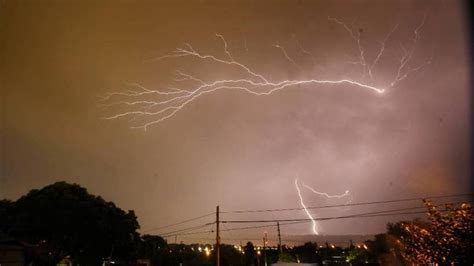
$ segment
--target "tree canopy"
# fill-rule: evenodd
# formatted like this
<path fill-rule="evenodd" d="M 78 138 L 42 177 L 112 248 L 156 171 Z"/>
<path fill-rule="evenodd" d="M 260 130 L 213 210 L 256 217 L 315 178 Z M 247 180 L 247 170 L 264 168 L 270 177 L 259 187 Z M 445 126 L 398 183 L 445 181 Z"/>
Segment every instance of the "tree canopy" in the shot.
<path fill-rule="evenodd" d="M 108 202 L 100 197 L 89 194 L 86 189 L 76 184 L 71 184 L 64 182 L 58 182 L 38 190 L 32 190 L 26 195 L 14 202 L 3 201 L 0 205 L 0 212 L 6 216 L 6 222 L 0 224 L 0 229 L 3 235 L 23 241 L 39 245 L 46 255 L 42 259 L 41 264 L 47 264 L 56 262 L 65 256 L 69 256 L 82 265 L 100 265 L 102 259 L 111 256 L 127 259 L 134 257 L 135 242 L 139 239 L 137 218 L 133 211 L 126 212 L 119 208 L 112 202 Z"/>
<path fill-rule="evenodd" d="M 428 210 L 428 222 L 424 222 L 417 220 L 410 222 L 402 222 L 388 225 L 388 233 L 397 237 L 397 242 L 400 253 L 407 261 L 417 264 L 433 264 L 446 265 L 450 264 L 459 265 L 472 265 L 474 262 L 474 256 L 472 252 L 474 249 L 474 218 L 472 208 L 470 204 L 465 203 L 455 209 L 452 205 L 446 205 L 443 210 L 429 201 L 425 201 L 425 205 Z"/>

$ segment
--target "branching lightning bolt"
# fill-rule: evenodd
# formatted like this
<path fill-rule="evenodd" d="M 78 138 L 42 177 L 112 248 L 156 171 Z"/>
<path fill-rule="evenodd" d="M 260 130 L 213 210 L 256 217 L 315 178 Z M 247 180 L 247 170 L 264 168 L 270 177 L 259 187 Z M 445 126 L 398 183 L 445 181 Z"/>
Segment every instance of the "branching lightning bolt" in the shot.
<path fill-rule="evenodd" d="M 300 188 L 299 189 L 298 183 L 298 179 L 295 179 L 295 185 L 300 201 L 300 203 L 304 210 L 307 215 L 311 221 L 312 223 L 312 230 L 315 235 L 318 235 L 319 233 L 317 229 L 317 224 L 315 220 L 309 211 L 304 203 Z"/>
<path fill-rule="evenodd" d="M 308 56 L 311 60 L 314 66 L 315 62 L 314 57 L 312 53 L 311 53 L 302 46 L 300 42 L 295 38 L 297 37 L 293 37 L 295 41 L 295 42 L 300 50 L 301 52 L 302 53 Z"/>
<path fill-rule="evenodd" d="M 311 220 L 312 224 L 312 230 L 315 235 L 318 235 L 319 233 L 317 229 L 317 223 L 315 219 L 309 211 L 304 203 L 302 195 L 301 190 L 298 184 L 298 180 L 296 177 L 295 181 L 295 185 L 300 202 L 300 204 L 304 210 L 309 219 Z M 321 192 L 317 191 L 313 188 L 303 183 L 303 187 L 304 187 L 311 191 L 315 194 L 326 197 L 328 199 L 332 199 L 336 198 L 339 199 L 347 197 L 350 197 L 350 199 L 346 204 L 352 201 L 352 197 L 350 194 L 349 190 L 346 190 L 343 194 L 335 195 L 329 195 L 329 194 L 325 192 Z"/>
<path fill-rule="evenodd" d="M 346 84 L 354 87 L 371 91 L 381 94 L 387 89 L 393 87 L 399 82 L 405 79 L 409 74 L 419 70 L 429 63 L 428 61 L 414 68 L 408 66 L 413 56 L 416 44 L 420 38 L 420 31 L 425 22 L 426 15 L 422 22 L 414 31 L 415 35 L 412 47 L 403 53 L 395 78 L 388 86 L 381 87 L 373 83 L 373 70 L 381 59 L 385 50 L 385 44 L 397 27 L 396 25 L 385 37 L 381 43 L 380 48 L 374 60 L 370 63 L 366 60 L 365 51 L 361 45 L 360 33 L 338 19 L 328 17 L 328 19 L 342 26 L 355 42 L 359 53 L 356 63 L 362 66 L 363 77 L 360 81 L 349 79 L 332 80 L 316 79 L 312 78 L 308 79 L 286 80 L 275 81 L 271 80 L 242 62 L 237 61 L 230 51 L 228 44 L 223 35 L 216 33 L 216 37 L 222 42 L 225 58 L 210 54 L 201 53 L 190 44 L 185 44 L 180 48 L 175 49 L 173 53 L 156 58 L 156 60 L 188 58 L 194 58 L 202 62 L 218 66 L 222 65 L 234 71 L 239 70 L 245 76 L 239 79 L 231 78 L 218 79 L 209 81 L 181 71 L 176 71 L 176 76 L 174 80 L 180 84 L 195 84 L 188 88 L 182 86 L 178 88 L 150 89 L 136 83 L 129 84 L 129 90 L 109 93 L 103 97 L 103 102 L 99 105 L 105 108 L 120 107 L 130 109 L 103 118 L 108 120 L 124 118 L 128 118 L 132 121 L 142 118 L 142 124 L 131 127 L 146 129 L 151 126 L 160 123 L 173 116 L 194 101 L 208 94 L 222 90 L 238 90 L 256 96 L 266 96 L 285 89 L 295 88 L 299 85 L 337 85 Z M 279 48 L 290 63 L 301 69 L 295 60 L 291 58 L 283 47 L 278 44 L 274 46 Z M 370 82 L 366 81 L 365 76 L 370 77 Z"/>
<path fill-rule="evenodd" d="M 328 193 L 316 191 L 315 189 L 303 183 L 303 186 L 308 189 L 314 193 L 318 195 L 323 196 L 329 199 L 338 198 L 343 198 L 349 196 L 350 194 L 349 190 L 346 190 L 343 194 L 337 195 L 329 195 Z"/>
<path fill-rule="evenodd" d="M 356 31 L 353 27 L 349 27 L 348 25 L 341 21 L 335 18 L 328 17 L 328 20 L 336 23 L 340 25 L 348 32 L 351 37 L 356 43 L 359 53 L 358 57 L 358 61 L 357 61 L 353 63 L 360 64 L 362 67 L 362 80 L 367 74 L 368 73 L 371 77 L 372 79 L 370 68 L 365 57 L 365 51 L 362 46 L 361 43 L 361 35 L 360 31 Z"/>
<path fill-rule="evenodd" d="M 286 59 L 287 60 L 294 66 L 299 69 L 301 69 L 301 68 L 288 54 L 285 48 L 279 44 L 275 44 L 274 47 L 280 49 L 282 53 Z"/>
<path fill-rule="evenodd" d="M 397 74 L 389 86 L 393 87 L 397 83 L 403 80 L 408 77 L 412 73 L 418 71 L 426 66 L 426 65 L 431 64 L 431 59 L 426 61 L 419 65 L 415 67 L 409 68 L 408 65 L 411 60 L 414 53 L 416 47 L 421 37 L 420 32 L 425 23 L 426 19 L 426 14 L 425 14 L 420 24 L 414 31 L 414 37 L 412 47 L 408 50 L 402 48 L 403 52 L 402 56 L 399 61 L 400 64 L 398 69 Z"/>

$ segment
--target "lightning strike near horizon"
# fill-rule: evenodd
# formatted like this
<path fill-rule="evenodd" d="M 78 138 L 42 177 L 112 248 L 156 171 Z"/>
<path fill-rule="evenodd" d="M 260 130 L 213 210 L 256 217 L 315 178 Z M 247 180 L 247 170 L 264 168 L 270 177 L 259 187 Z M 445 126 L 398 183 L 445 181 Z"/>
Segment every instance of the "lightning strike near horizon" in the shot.
<path fill-rule="evenodd" d="M 312 223 L 312 230 L 315 235 L 318 235 L 319 233 L 317 229 L 317 224 L 315 220 L 309 211 L 304 203 L 303 198 L 301 194 L 301 191 L 298 185 L 298 179 L 295 179 L 295 186 L 299 197 L 300 203 L 308 217 L 310 219 Z"/>
<path fill-rule="evenodd" d="M 190 44 L 185 43 L 183 47 L 175 49 L 173 53 L 156 58 L 155 60 L 193 58 L 202 63 L 206 63 L 216 67 L 220 66 L 227 67 L 234 72 L 238 70 L 246 77 L 238 78 L 227 78 L 208 80 L 178 70 L 174 80 L 180 84 L 194 83 L 189 89 L 184 87 L 161 89 L 150 89 L 137 83 L 129 84 L 130 90 L 119 92 L 111 92 L 103 97 L 103 102 L 99 105 L 104 108 L 119 107 L 131 109 L 104 117 L 109 120 L 129 117 L 131 122 L 140 119 L 142 124 L 131 127 L 145 129 L 172 117 L 189 104 L 204 96 L 220 90 L 238 90 L 256 96 L 266 96 L 285 89 L 295 88 L 303 84 L 305 89 L 312 85 L 337 85 L 346 84 L 361 89 L 372 91 L 381 94 L 406 78 L 409 74 L 419 70 L 431 62 L 427 61 L 416 67 L 410 68 L 409 64 L 412 60 L 416 45 L 420 37 L 420 31 L 425 22 L 426 15 L 422 22 L 414 31 L 415 37 L 411 48 L 405 52 L 400 60 L 394 80 L 387 85 L 383 86 L 378 85 L 373 81 L 374 69 L 383 56 L 386 49 L 385 44 L 398 26 L 393 27 L 382 41 L 373 61 L 366 60 L 366 53 L 361 43 L 361 33 L 338 19 L 328 17 L 328 20 L 342 26 L 356 43 L 358 55 L 355 63 L 361 65 L 363 74 L 361 80 L 347 79 L 317 79 L 313 78 L 292 80 L 286 79 L 275 81 L 258 72 L 250 66 L 236 60 L 229 49 L 229 45 L 223 35 L 216 33 L 215 36 L 222 42 L 225 58 L 210 54 L 201 53 Z M 280 49 L 287 60 L 302 71 L 295 59 L 291 58 L 283 47 L 278 44 L 274 46 Z M 371 78 L 368 82 L 366 77 Z"/>
<path fill-rule="evenodd" d="M 311 220 L 312 224 L 312 230 L 314 234 L 318 235 L 319 233 L 317 229 L 317 223 L 315 219 L 309 211 L 304 203 L 302 193 L 301 195 L 301 190 L 298 184 L 298 178 L 296 178 L 295 181 L 295 185 L 300 202 L 300 204 L 304 210 L 309 219 Z M 347 204 L 352 201 L 352 197 L 350 194 L 349 190 L 346 190 L 343 194 L 335 195 L 329 195 L 329 194 L 325 192 L 321 192 L 317 191 L 313 188 L 303 183 L 303 186 L 315 194 L 326 197 L 328 199 L 335 199 L 335 198 L 339 199 L 347 197 L 350 197 L 350 200 L 345 204 Z"/>

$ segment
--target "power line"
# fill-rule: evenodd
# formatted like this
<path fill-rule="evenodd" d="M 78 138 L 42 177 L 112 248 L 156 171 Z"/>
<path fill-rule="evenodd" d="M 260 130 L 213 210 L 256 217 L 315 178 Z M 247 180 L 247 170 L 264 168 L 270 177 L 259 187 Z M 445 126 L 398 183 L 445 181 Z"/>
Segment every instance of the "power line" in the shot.
<path fill-rule="evenodd" d="M 274 224 L 269 224 L 265 225 L 253 226 L 242 227 L 238 227 L 234 228 L 226 229 L 226 231 L 233 231 L 242 230 L 255 229 L 262 228 L 275 227 L 278 225 Z M 294 219 L 293 221 L 289 222 L 284 222 L 280 223 L 280 226 L 291 225 L 296 224 L 307 223 L 313 221 L 310 219 Z M 361 218 L 370 217 L 381 216 L 394 215 L 392 214 L 379 214 L 381 215 L 365 216 L 359 217 Z M 396 213 L 396 215 L 411 214 L 415 214 L 424 213 L 426 212 L 411 212 L 409 213 Z M 281 221 L 283 220 L 275 220 L 271 222 Z M 356 217 L 352 217 L 350 218 L 354 218 Z M 286 221 L 291 221 L 289 220 L 288 220 Z"/>
<path fill-rule="evenodd" d="M 260 220 L 228 220 L 220 221 L 223 223 L 266 223 L 287 222 L 308 221 L 316 220 L 314 221 L 317 221 L 329 219 L 334 217 L 324 217 L 322 218 L 317 218 L 309 219 L 311 218 L 291 219 L 282 219 Z M 343 216 L 338 216 L 341 217 L 353 217 L 364 216 L 382 213 L 393 212 L 397 211 L 410 210 L 423 208 L 425 207 L 415 207 L 411 208 L 408 208 L 389 210 L 377 212 L 373 212 Z"/>
<path fill-rule="evenodd" d="M 315 219 L 316 220 L 332 220 L 337 219 L 360 218 L 364 218 L 379 217 L 388 216 L 407 215 L 422 214 L 426 214 L 426 211 L 416 211 L 412 212 L 397 212 L 391 213 L 369 214 L 362 214 L 358 216 L 353 215 L 351 216 L 346 216 L 330 217 Z M 264 222 L 270 222 L 274 223 L 280 221 L 280 226 L 299 224 L 304 223 L 311 222 L 311 219 L 295 219 L 291 220 L 284 220 L 288 222 L 281 222 L 282 220 L 267 220 Z M 262 228 L 275 227 L 278 225 L 274 224 L 267 224 L 265 225 L 249 226 L 243 227 L 229 228 L 221 230 L 222 232 L 227 231 L 232 231 L 245 230 Z M 202 231 L 200 232 L 184 233 L 180 234 L 176 234 L 177 236 L 186 235 L 197 234 L 210 233 L 215 231 Z M 441 210 L 441 212 L 445 212 L 448 210 Z"/>
<path fill-rule="evenodd" d="M 469 196 L 473 195 L 471 192 L 466 194 L 447 195 L 441 196 L 437 196 L 413 198 L 397 199 L 393 200 L 379 201 L 367 202 L 355 203 L 332 205 L 328 205 L 308 207 L 305 209 L 314 209 L 331 208 L 342 207 L 357 206 L 366 205 L 381 204 L 401 202 L 420 200 L 428 199 L 458 197 Z M 203 215 L 188 219 L 175 223 L 157 227 L 152 228 L 142 231 L 142 233 L 145 233 L 162 229 L 180 225 L 207 217 L 215 214 L 215 212 L 211 212 Z M 222 212 L 220 213 L 252 213 L 269 212 L 290 211 L 303 210 L 304 208 L 297 207 L 299 208 L 286 208 L 274 209 L 252 210 L 242 210 Z M 180 229 L 176 231 L 181 231 Z M 169 232 L 164 234 L 171 233 Z"/>
<path fill-rule="evenodd" d="M 282 219 L 260 220 L 224 220 L 220 222 L 225 223 L 266 223 L 287 222 L 302 222 L 315 220 L 316 221 L 321 221 L 337 219 L 355 218 L 360 217 L 372 217 L 380 215 L 391 215 L 408 214 L 402 211 L 405 211 L 419 209 L 424 209 L 427 207 L 410 207 L 408 208 L 401 208 L 395 209 L 370 212 L 341 216 L 316 218 L 312 219 L 307 218 L 299 219 Z M 457 204 L 462 202 L 454 202 L 452 203 L 445 203 L 448 204 Z M 426 211 L 421 212 L 415 212 L 418 213 L 426 213 Z"/>
<path fill-rule="evenodd" d="M 163 226 L 152 228 L 148 229 L 143 231 L 143 233 L 149 232 L 171 227 L 179 225 L 193 221 L 207 217 L 216 214 L 213 212 L 211 213 L 210 213 L 196 217 L 184 220 L 176 223 L 170 224 Z"/>
<path fill-rule="evenodd" d="M 210 222 L 212 223 L 208 223 L 196 226 L 186 228 L 169 232 L 161 234 L 163 235 L 161 236 L 167 237 L 171 236 L 175 236 L 182 232 L 184 233 L 198 229 L 200 229 L 207 226 L 214 224 L 216 222 Z"/>
<path fill-rule="evenodd" d="M 391 216 L 401 215 L 420 214 L 425 214 L 427 211 L 419 211 L 415 212 L 406 212 L 388 213 L 367 215 L 354 216 L 350 216 L 330 217 L 324 218 L 324 220 L 336 219 L 357 218 L 368 218 L 372 217 Z M 290 219 L 286 220 L 266 220 L 265 222 L 271 222 L 276 223 L 274 222 L 281 221 L 280 226 L 299 224 L 304 223 L 311 222 L 311 219 L 295 219 L 291 220 Z M 252 226 L 230 228 L 220 230 L 221 232 L 253 229 L 273 227 L 278 226 L 275 224 L 268 224 L 264 225 Z M 211 231 L 203 231 L 187 233 L 178 233 L 169 235 L 163 237 L 178 236 L 209 233 L 213 233 L 215 231 Z M 249 223 L 255 221 L 248 221 Z M 320 220 L 323 220 L 321 217 Z M 286 221 L 288 222 L 281 222 Z M 223 222 L 225 221 L 220 221 Z"/>
<path fill-rule="evenodd" d="M 232 244 L 226 243 L 223 241 L 251 241 L 255 244 L 263 240 L 259 238 L 255 238 L 249 237 L 251 238 L 223 238 L 221 239 L 223 243 L 221 244 L 225 244 L 230 245 Z M 296 239 L 288 238 L 284 237 L 286 238 L 284 239 L 286 243 L 304 243 L 308 242 L 308 239 Z M 213 241 L 216 240 L 212 238 L 196 237 L 192 237 L 190 238 L 186 238 L 186 240 L 200 240 L 209 241 Z M 332 244 L 343 244 L 348 243 L 345 241 L 331 241 Z M 268 242 L 269 241 L 275 242 L 276 245 L 278 241 L 278 238 L 267 238 Z"/>
<path fill-rule="evenodd" d="M 277 226 L 275 225 L 263 225 L 259 226 L 252 226 L 248 227 L 234 228 L 222 229 L 219 231 L 231 231 L 245 229 L 261 228 Z M 174 236 L 190 235 L 197 234 L 212 233 L 216 231 L 212 230 L 209 230 L 207 231 L 203 231 L 187 233 L 178 233 L 171 235 L 165 237 Z M 296 222 L 284 223 L 280 225 L 284 225 L 293 224 L 302 223 L 300 220 L 299 222 Z M 305 221 L 303 222 L 308 222 L 306 221 Z M 213 240 L 215 240 L 214 238 Z"/>
<path fill-rule="evenodd" d="M 216 232 L 213 230 L 208 230 L 206 231 L 201 231 L 195 232 L 183 233 L 177 234 L 166 236 L 164 237 L 179 236 L 190 235 L 203 234 L 207 233 L 207 234 Z M 214 238 L 213 240 L 215 240 Z"/>
<path fill-rule="evenodd" d="M 430 199 L 447 198 L 470 196 L 474 195 L 474 194 L 470 193 L 460 194 L 449 195 L 437 196 L 425 197 L 411 198 L 399 199 L 380 201 L 365 202 L 357 203 L 340 204 L 334 205 L 327 205 L 319 206 L 305 207 L 308 209 L 314 209 L 331 208 L 342 207 L 357 206 L 366 205 L 383 204 L 400 202 L 428 200 Z M 271 209 L 249 210 L 222 211 L 221 213 L 227 214 L 232 213 L 251 213 L 272 212 L 289 211 L 304 210 L 305 208 L 298 207 L 296 208 L 287 208 Z"/>
<path fill-rule="evenodd" d="M 276 227 L 276 225 L 274 224 L 267 224 L 269 225 L 251 226 L 243 227 L 231 228 L 224 230 L 227 231 L 243 230 L 252 229 L 263 228 L 272 227 Z M 297 221 L 285 223 L 280 223 L 280 226 L 285 225 L 297 224 L 302 223 L 310 222 L 312 220 L 308 219 L 308 221 Z M 223 229 L 222 231 L 224 231 Z"/>
<path fill-rule="evenodd" d="M 386 213 L 390 211 L 380 211 L 378 212 L 366 213 L 354 215 L 340 216 L 320 218 L 315 218 L 314 220 L 320 221 L 340 219 L 357 218 L 363 218 L 378 217 L 387 216 L 406 215 L 421 214 L 425 214 L 428 212 L 426 211 L 400 212 Z M 262 222 L 275 223 L 278 221 L 282 222 L 279 226 L 311 222 L 311 219 L 288 219 L 284 220 L 277 220 L 255 221 L 248 221 L 251 222 Z M 260 228 L 272 227 L 276 227 L 276 224 L 270 224 L 266 225 L 252 226 L 232 228 L 225 230 L 244 230 Z M 440 210 L 440 212 L 444 212 L 448 211 L 447 209 L 445 210 Z"/>
<path fill-rule="evenodd" d="M 415 211 L 407 212 L 410 210 L 424 209 L 427 207 L 421 206 L 417 207 L 412 207 L 402 208 L 361 213 L 341 216 L 335 216 L 316 218 L 313 220 L 320 221 L 356 218 L 365 218 L 389 216 L 422 214 L 426 214 L 428 210 L 420 211 Z M 261 228 L 276 227 L 276 223 L 280 221 L 280 226 L 297 224 L 311 222 L 312 220 L 307 218 L 302 219 L 283 219 L 261 220 L 224 220 L 219 223 L 273 223 L 271 224 L 261 225 L 221 229 L 222 232 L 242 230 L 255 229 Z M 216 222 L 209 223 L 173 231 L 163 234 L 164 237 L 177 236 L 211 233 L 216 232 L 213 230 L 202 231 L 194 232 L 189 232 L 195 230 L 211 225 L 213 226 Z M 452 204 L 459 204 L 467 201 L 459 201 L 457 202 L 451 202 L 435 205 L 440 206 Z M 444 210 L 440 210 L 440 212 L 444 212 L 449 211 L 446 209 Z"/>

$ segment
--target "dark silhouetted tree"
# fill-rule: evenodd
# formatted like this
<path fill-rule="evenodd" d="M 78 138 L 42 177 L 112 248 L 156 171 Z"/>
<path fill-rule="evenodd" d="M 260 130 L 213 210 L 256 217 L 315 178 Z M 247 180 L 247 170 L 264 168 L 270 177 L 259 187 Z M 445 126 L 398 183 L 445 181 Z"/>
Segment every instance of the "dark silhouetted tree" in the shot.
<path fill-rule="evenodd" d="M 135 257 L 135 248 L 139 235 L 136 230 L 140 227 L 133 211 L 125 212 L 111 202 L 107 202 L 100 197 L 89 194 L 86 189 L 76 184 L 70 184 L 63 182 L 58 182 L 38 190 L 32 190 L 26 195 L 16 201 L 10 211 L 11 221 L 5 230 L 10 237 L 36 244 L 47 250 L 52 262 L 56 262 L 66 255 L 70 256 L 78 263 L 82 265 L 100 265 L 103 258 L 110 257 L 129 259 Z"/>
<path fill-rule="evenodd" d="M 140 240 L 139 249 L 139 257 L 144 258 L 150 259 L 153 265 L 163 265 L 167 258 L 169 253 L 166 241 L 162 237 L 154 235 L 143 235 Z"/>
<path fill-rule="evenodd" d="M 12 201 L 8 200 L 0 200 L 0 239 L 3 239 L 8 237 L 9 233 L 9 231 L 13 222 L 13 210 L 14 204 Z"/>
<path fill-rule="evenodd" d="M 322 259 L 321 258 L 317 252 L 318 247 L 317 243 L 307 242 L 301 246 L 297 246 L 293 248 L 293 252 L 300 261 L 300 262 L 305 263 L 322 263 Z"/>
<path fill-rule="evenodd" d="M 247 242 L 246 246 L 244 247 L 245 257 L 245 265 L 255 265 L 256 263 L 256 254 L 254 246 L 252 242 Z"/>
<path fill-rule="evenodd" d="M 236 265 L 242 265 L 242 254 L 238 253 L 240 252 L 233 247 L 235 246 L 230 245 L 222 244 L 220 248 L 221 256 L 221 265 L 223 266 Z"/>

